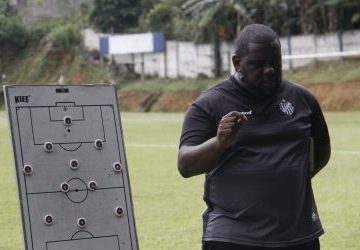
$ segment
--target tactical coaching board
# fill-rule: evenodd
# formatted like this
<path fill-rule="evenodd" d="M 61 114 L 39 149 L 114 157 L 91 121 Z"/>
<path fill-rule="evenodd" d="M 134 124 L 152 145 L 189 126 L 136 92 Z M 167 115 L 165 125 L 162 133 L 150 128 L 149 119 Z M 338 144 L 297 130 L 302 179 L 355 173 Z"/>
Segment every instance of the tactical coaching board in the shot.
<path fill-rule="evenodd" d="M 6 105 L 9 116 L 22 215 L 26 249 L 33 250 L 97 250 L 101 249 L 112 250 L 134 250 L 138 247 L 132 201 L 121 126 L 115 87 L 90 85 L 74 86 L 5 86 Z"/>

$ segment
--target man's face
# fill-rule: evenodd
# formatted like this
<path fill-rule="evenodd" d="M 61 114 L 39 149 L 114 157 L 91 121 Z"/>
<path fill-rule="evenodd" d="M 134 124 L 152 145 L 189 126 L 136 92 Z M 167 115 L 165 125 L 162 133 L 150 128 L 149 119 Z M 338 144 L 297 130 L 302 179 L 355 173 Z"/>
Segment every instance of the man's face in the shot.
<path fill-rule="evenodd" d="M 243 77 L 242 80 L 250 87 L 259 92 L 260 94 L 268 96 L 274 94 L 281 81 L 282 77 L 281 54 L 280 45 L 277 40 L 271 43 L 248 43 L 248 54 L 243 57 L 238 59 L 238 61 L 234 60 L 234 66 L 237 62 Z"/>

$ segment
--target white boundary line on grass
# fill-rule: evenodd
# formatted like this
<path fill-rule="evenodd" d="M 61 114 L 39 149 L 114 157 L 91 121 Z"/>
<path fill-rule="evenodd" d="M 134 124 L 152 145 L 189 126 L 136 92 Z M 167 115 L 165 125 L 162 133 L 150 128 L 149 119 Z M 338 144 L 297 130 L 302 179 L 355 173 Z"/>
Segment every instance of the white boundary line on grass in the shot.
<path fill-rule="evenodd" d="M 178 145 L 174 144 L 144 144 L 130 143 L 126 144 L 125 142 L 125 146 L 127 147 L 131 147 L 146 148 L 178 148 Z"/>
<path fill-rule="evenodd" d="M 125 143 L 126 148 L 127 147 L 142 148 L 178 148 L 178 145 L 176 144 L 157 144 L 151 143 L 147 144 L 143 143 Z M 360 156 L 360 151 L 354 150 L 332 150 L 332 153 L 344 154 L 349 155 L 353 155 Z M 2 138 L 0 138 L 0 142 L 10 142 L 10 139 Z"/>
<path fill-rule="evenodd" d="M 174 144 L 141 144 L 133 143 L 129 143 L 125 145 L 128 147 L 132 147 L 147 148 L 178 148 L 178 145 Z M 359 155 L 360 157 L 360 149 L 359 151 L 355 150 L 332 150 L 332 153 L 356 155 Z"/>
<path fill-rule="evenodd" d="M 332 152 L 341 154 L 345 154 L 350 155 L 348 154 L 353 155 L 359 155 L 360 157 L 360 151 L 344 150 L 332 150 Z"/>

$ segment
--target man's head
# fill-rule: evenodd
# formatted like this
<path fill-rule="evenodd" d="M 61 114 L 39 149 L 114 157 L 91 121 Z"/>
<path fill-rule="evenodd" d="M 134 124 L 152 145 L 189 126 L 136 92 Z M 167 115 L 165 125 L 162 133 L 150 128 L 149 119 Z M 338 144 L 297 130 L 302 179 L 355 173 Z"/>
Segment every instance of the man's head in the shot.
<path fill-rule="evenodd" d="M 271 95 L 275 93 L 281 81 L 282 76 L 281 57 L 281 46 L 277 34 L 270 27 L 260 24 L 253 24 L 245 27 L 238 36 L 235 42 L 235 54 L 232 59 L 236 71 L 240 73 L 243 81 L 251 88 L 263 95 Z"/>

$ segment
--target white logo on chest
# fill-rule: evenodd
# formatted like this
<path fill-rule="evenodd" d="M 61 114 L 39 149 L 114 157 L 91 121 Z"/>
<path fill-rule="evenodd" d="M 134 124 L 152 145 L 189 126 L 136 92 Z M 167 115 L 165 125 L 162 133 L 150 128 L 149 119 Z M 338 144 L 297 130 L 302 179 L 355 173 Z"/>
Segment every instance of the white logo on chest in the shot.
<path fill-rule="evenodd" d="M 289 116 L 293 114 L 294 112 L 294 106 L 289 102 L 284 99 L 279 103 L 279 107 L 282 112 Z"/>

